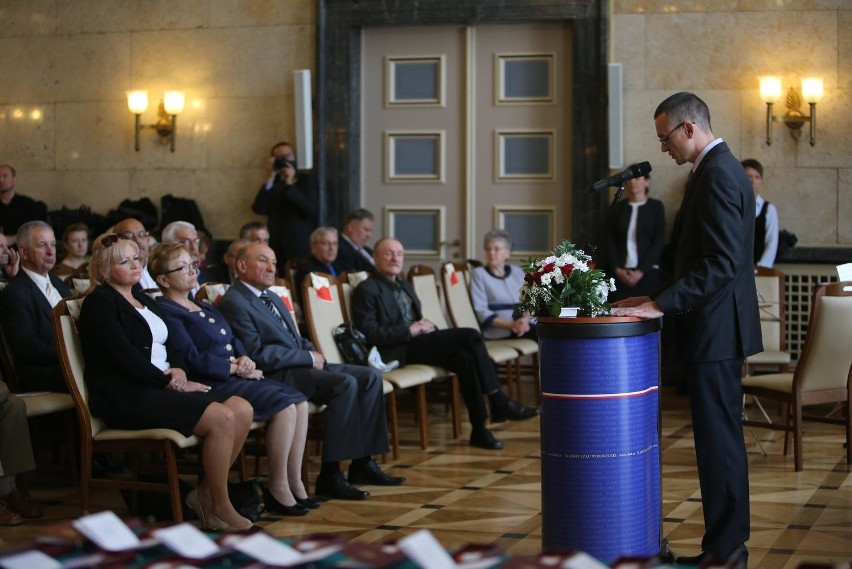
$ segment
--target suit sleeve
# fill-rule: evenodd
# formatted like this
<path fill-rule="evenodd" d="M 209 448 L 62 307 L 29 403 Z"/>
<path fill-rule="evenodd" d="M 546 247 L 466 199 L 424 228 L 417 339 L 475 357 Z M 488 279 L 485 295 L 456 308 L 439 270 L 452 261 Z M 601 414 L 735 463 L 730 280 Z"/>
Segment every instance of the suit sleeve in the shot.
<path fill-rule="evenodd" d="M 695 259 L 692 269 L 656 298 L 656 302 L 664 312 L 678 313 L 699 308 L 727 287 L 732 286 L 737 274 L 741 271 L 744 257 L 742 253 L 743 244 L 750 242 L 743 219 L 745 207 L 739 185 L 739 181 L 728 169 L 708 163 L 702 180 L 703 188 L 698 186 L 693 190 L 703 192 L 697 197 L 701 200 L 697 207 L 697 222 L 699 226 L 699 258 Z"/>
<path fill-rule="evenodd" d="M 638 268 L 644 272 L 646 272 L 654 266 L 659 264 L 664 246 L 665 240 L 665 218 L 663 203 L 655 200 L 648 203 L 649 208 L 654 208 L 649 212 L 652 231 L 652 240 L 644 254 L 639 261 Z"/>
<path fill-rule="evenodd" d="M 234 295 L 240 294 L 236 292 L 232 295 L 226 294 L 221 303 L 219 309 L 228 321 L 237 337 L 242 343 L 247 355 L 255 362 L 258 368 L 269 374 L 286 369 L 312 367 L 313 359 L 309 350 L 299 349 L 286 344 L 283 338 L 283 334 L 273 334 L 271 329 L 262 335 L 259 326 L 249 313 L 250 307 L 247 302 Z"/>
<path fill-rule="evenodd" d="M 485 281 L 486 278 L 484 269 L 476 268 L 471 274 L 470 291 L 473 308 L 480 325 L 486 328 L 490 326 L 492 322 L 498 315 L 489 308 L 487 285 Z"/>
<path fill-rule="evenodd" d="M 382 291 L 380 285 L 369 279 L 360 284 L 353 293 L 353 300 L 352 315 L 356 328 L 364 334 L 368 345 L 380 348 L 396 346 L 409 342 L 411 336 L 410 329 L 403 321 L 393 322 L 387 315 L 387 311 L 382 298 Z"/>
<path fill-rule="evenodd" d="M 254 213 L 262 215 L 268 215 L 269 213 L 272 192 L 276 191 L 276 187 L 274 184 L 272 188 L 267 190 L 265 184 L 260 187 L 257 193 L 251 208 Z"/>
<path fill-rule="evenodd" d="M 33 298 L 21 298 L 18 290 L 8 287 L 0 296 L 0 307 L 2 307 L 2 322 L 3 332 L 11 350 L 15 357 L 30 364 L 46 365 L 58 363 L 58 355 L 55 343 L 51 335 L 49 342 L 39 336 L 37 329 L 38 323 L 43 321 L 45 317 L 36 314 L 37 307 Z"/>

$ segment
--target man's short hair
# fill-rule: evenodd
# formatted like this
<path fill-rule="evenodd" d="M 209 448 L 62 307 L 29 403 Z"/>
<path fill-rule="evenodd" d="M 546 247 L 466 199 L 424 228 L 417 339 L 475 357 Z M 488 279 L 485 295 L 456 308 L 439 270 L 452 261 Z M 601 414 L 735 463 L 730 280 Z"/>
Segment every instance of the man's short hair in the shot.
<path fill-rule="evenodd" d="M 351 211 L 346 217 L 344 222 L 344 226 L 348 225 L 352 221 L 361 221 L 365 219 L 374 220 L 374 216 L 372 212 L 364 208 L 358 208 Z"/>
<path fill-rule="evenodd" d="M 755 159 L 746 159 L 741 162 L 743 168 L 751 168 L 755 170 L 759 173 L 760 177 L 763 178 L 764 172 L 763 167 L 761 163 Z"/>
<path fill-rule="evenodd" d="M 163 230 L 161 236 L 162 241 L 165 242 L 175 241 L 176 239 L 175 235 L 178 229 L 182 228 L 187 229 L 196 230 L 196 227 L 191 223 L 184 221 L 174 221 L 167 225 Z"/>
<path fill-rule="evenodd" d="M 49 224 L 43 221 L 37 220 L 26 222 L 19 227 L 16 236 L 16 242 L 19 248 L 24 248 L 32 246 L 32 233 L 37 229 L 46 229 L 53 230 Z"/>
<path fill-rule="evenodd" d="M 278 142 L 271 147 L 270 151 L 270 155 L 273 156 L 276 149 L 283 146 L 289 146 L 291 149 L 294 148 L 293 145 L 286 141 L 280 141 L 282 142 Z"/>
<path fill-rule="evenodd" d="M 12 166 L 9 164 L 0 164 L 0 168 L 8 168 L 11 172 L 13 177 L 16 177 L 16 169 Z"/>
<path fill-rule="evenodd" d="M 654 114 L 655 119 L 661 114 L 666 113 L 669 123 L 673 125 L 686 121 L 690 121 L 694 123 L 707 133 L 712 132 L 709 108 L 703 100 L 693 93 L 687 92 L 680 92 L 672 95 L 659 104 Z"/>
<path fill-rule="evenodd" d="M 252 221 L 244 224 L 240 229 L 239 234 L 239 238 L 244 240 L 249 238 L 252 231 L 263 229 L 267 229 L 267 225 L 265 223 L 258 221 Z"/>
<path fill-rule="evenodd" d="M 310 237 L 310 243 L 313 244 L 319 242 L 325 235 L 333 233 L 335 236 L 338 233 L 336 228 L 329 226 L 321 226 L 311 232 Z"/>

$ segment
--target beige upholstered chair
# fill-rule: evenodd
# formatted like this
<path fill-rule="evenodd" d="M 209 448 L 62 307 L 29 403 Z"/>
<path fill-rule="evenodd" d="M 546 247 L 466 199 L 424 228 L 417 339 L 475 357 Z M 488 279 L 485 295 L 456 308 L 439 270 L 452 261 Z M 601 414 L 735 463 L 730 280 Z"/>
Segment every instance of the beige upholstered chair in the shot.
<path fill-rule="evenodd" d="M 182 521 L 182 508 L 178 480 L 176 449 L 192 447 L 201 443 L 201 439 L 196 436 L 185 437 L 179 432 L 169 429 L 124 430 L 106 428 L 104 422 L 90 413 L 88 405 L 88 390 L 83 378 L 84 364 L 76 323 L 82 300 L 71 299 L 60 302 L 53 310 L 53 324 L 62 370 L 77 412 L 80 430 L 81 505 L 84 513 L 90 510 L 90 487 L 156 491 L 169 493 L 174 520 L 178 522 Z M 133 453 L 133 477 L 129 480 L 117 480 L 94 477 L 92 471 L 92 454 L 102 452 Z M 139 480 L 139 457 L 158 452 L 164 453 L 167 482 L 159 483 Z"/>
<path fill-rule="evenodd" d="M 195 298 L 198 302 L 206 302 L 217 307 L 221 299 L 230 286 L 228 283 L 217 283 L 209 282 L 201 284 Z"/>
<path fill-rule="evenodd" d="M 785 455 L 788 449 L 789 433 L 793 434 L 795 471 L 802 471 L 803 455 L 802 442 L 804 417 L 812 420 L 846 425 L 846 464 L 852 464 L 852 419 L 850 415 L 850 400 L 852 396 L 852 350 L 849 345 L 852 334 L 852 281 L 819 286 L 814 295 L 808 331 L 801 357 L 798 362 L 794 373 L 780 373 L 747 377 L 743 379 L 743 394 L 783 402 L 787 414 L 780 423 L 769 423 L 745 419 L 743 425 L 785 431 Z M 803 407 L 828 403 L 841 403 L 845 418 L 839 419 L 829 417 L 803 416 Z"/>
<path fill-rule="evenodd" d="M 784 274 L 780 271 L 756 266 L 755 273 L 755 279 L 759 302 L 761 327 L 764 351 L 749 357 L 747 361 L 747 370 L 750 376 L 754 371 L 770 370 L 784 373 L 788 371 L 791 359 L 790 354 L 786 349 L 785 312 L 785 293 Z"/>
<path fill-rule="evenodd" d="M 449 315 L 454 327 L 459 328 L 471 328 L 481 331 L 480 326 L 475 314 L 470 296 L 469 279 L 465 266 L 451 263 L 446 263 L 442 269 L 442 283 Z M 532 340 L 523 338 L 513 338 L 511 339 L 498 339 L 485 341 L 490 356 L 495 363 L 506 365 L 507 382 L 510 396 L 516 399 L 521 400 L 520 371 L 520 356 L 530 355 L 533 359 L 533 377 L 538 393 L 538 343 Z"/>

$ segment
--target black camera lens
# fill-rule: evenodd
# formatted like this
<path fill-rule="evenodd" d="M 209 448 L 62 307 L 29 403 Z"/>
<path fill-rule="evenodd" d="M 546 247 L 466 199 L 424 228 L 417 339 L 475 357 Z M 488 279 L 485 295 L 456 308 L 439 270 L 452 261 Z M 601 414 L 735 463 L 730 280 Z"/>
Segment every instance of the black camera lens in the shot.
<path fill-rule="evenodd" d="M 276 171 L 284 168 L 284 167 L 288 165 L 288 161 L 286 157 L 282 155 L 277 155 L 274 160 L 273 167 Z"/>

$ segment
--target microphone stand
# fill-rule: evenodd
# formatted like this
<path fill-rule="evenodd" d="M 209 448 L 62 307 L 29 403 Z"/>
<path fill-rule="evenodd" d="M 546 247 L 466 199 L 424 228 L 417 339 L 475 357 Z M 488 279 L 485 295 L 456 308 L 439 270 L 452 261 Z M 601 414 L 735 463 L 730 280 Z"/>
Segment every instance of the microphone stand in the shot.
<path fill-rule="evenodd" d="M 624 193 L 625 189 L 624 185 L 622 184 L 616 192 L 613 199 L 612 203 L 610 204 L 610 208 L 615 205 L 615 203 L 619 201 Z"/>

